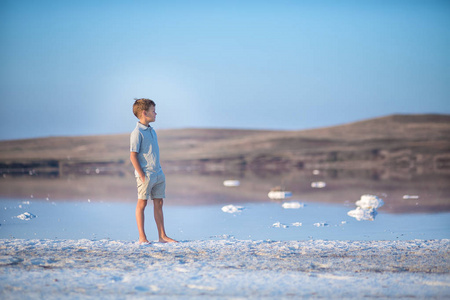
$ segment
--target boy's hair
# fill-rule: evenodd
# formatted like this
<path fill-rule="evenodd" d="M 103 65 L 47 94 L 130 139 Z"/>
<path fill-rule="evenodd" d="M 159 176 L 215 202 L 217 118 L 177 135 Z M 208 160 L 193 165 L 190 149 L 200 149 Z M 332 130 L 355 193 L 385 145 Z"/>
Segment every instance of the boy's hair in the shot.
<path fill-rule="evenodd" d="M 133 105 L 133 112 L 135 116 L 139 119 L 142 111 L 146 111 L 152 106 L 156 106 L 155 102 L 152 100 L 144 98 L 139 98 L 141 99 L 134 99 L 135 101 Z"/>

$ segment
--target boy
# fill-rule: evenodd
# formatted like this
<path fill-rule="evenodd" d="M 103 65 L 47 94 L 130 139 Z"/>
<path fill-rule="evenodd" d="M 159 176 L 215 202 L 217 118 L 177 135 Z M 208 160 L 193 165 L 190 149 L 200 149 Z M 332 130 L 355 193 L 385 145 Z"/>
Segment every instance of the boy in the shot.
<path fill-rule="evenodd" d="M 136 218 L 139 234 L 139 244 L 150 244 L 146 236 L 144 228 L 144 211 L 149 197 L 153 200 L 154 208 L 154 217 L 157 227 L 159 238 L 159 242 L 177 242 L 168 237 L 165 232 L 162 205 L 163 207 L 163 198 L 165 198 L 165 176 L 160 165 L 159 154 L 159 148 L 155 131 L 148 123 L 154 122 L 156 118 L 155 103 L 149 99 L 141 98 L 143 99 L 135 99 L 133 107 L 133 113 L 139 120 L 136 127 L 131 134 L 130 139 L 130 159 L 135 169 L 138 191 L 138 201 L 136 209 Z"/>

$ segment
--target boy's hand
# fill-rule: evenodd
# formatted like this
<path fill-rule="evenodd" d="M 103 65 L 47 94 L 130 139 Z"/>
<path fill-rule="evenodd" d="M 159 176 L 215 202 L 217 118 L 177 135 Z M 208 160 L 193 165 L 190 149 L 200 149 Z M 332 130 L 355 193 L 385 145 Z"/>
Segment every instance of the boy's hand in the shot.
<path fill-rule="evenodd" d="M 145 174 L 144 175 L 140 175 L 140 178 L 143 183 L 144 183 L 146 179 Z"/>
<path fill-rule="evenodd" d="M 145 183 L 145 174 L 142 169 L 140 165 L 137 157 L 138 153 L 134 152 L 130 152 L 130 159 L 132 164 L 137 172 L 139 176 L 143 183 L 144 181 Z"/>

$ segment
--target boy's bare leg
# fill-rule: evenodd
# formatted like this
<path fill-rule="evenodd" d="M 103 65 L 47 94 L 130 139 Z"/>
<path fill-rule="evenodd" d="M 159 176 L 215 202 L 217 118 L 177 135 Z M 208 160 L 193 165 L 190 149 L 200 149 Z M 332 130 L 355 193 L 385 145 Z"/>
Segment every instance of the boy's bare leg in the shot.
<path fill-rule="evenodd" d="M 163 199 L 159 198 L 155 198 L 157 199 L 153 199 L 154 207 L 154 216 L 157 227 L 159 238 L 159 242 L 165 243 L 170 242 L 178 242 L 166 236 L 164 225 L 164 219 L 162 207 L 163 207 Z"/>
<path fill-rule="evenodd" d="M 139 243 L 150 243 L 147 239 L 145 232 L 144 225 L 145 216 L 144 215 L 144 211 L 147 204 L 147 200 L 138 199 L 138 202 L 136 208 L 136 218 L 139 234 Z"/>

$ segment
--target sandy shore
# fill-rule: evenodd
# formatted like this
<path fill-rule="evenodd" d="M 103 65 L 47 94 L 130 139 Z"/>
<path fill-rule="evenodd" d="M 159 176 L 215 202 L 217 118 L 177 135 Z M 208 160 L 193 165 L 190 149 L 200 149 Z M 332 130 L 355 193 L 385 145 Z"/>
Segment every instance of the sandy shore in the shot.
<path fill-rule="evenodd" d="M 165 244 L 155 243 L 149 246 L 141 246 L 131 242 L 104 240 L 36 240 L 4 239 L 0 242 L 0 299 L 16 299 L 43 298 L 48 299 L 105 298 L 116 299 L 153 297 L 162 298 L 241 298 L 295 298 L 299 297 L 314 298 L 390 298 L 441 299 L 450 297 L 450 240 L 374 241 L 298 241 L 284 242 L 262 241 L 243 241 L 231 239 L 187 241 L 176 244 Z"/>

